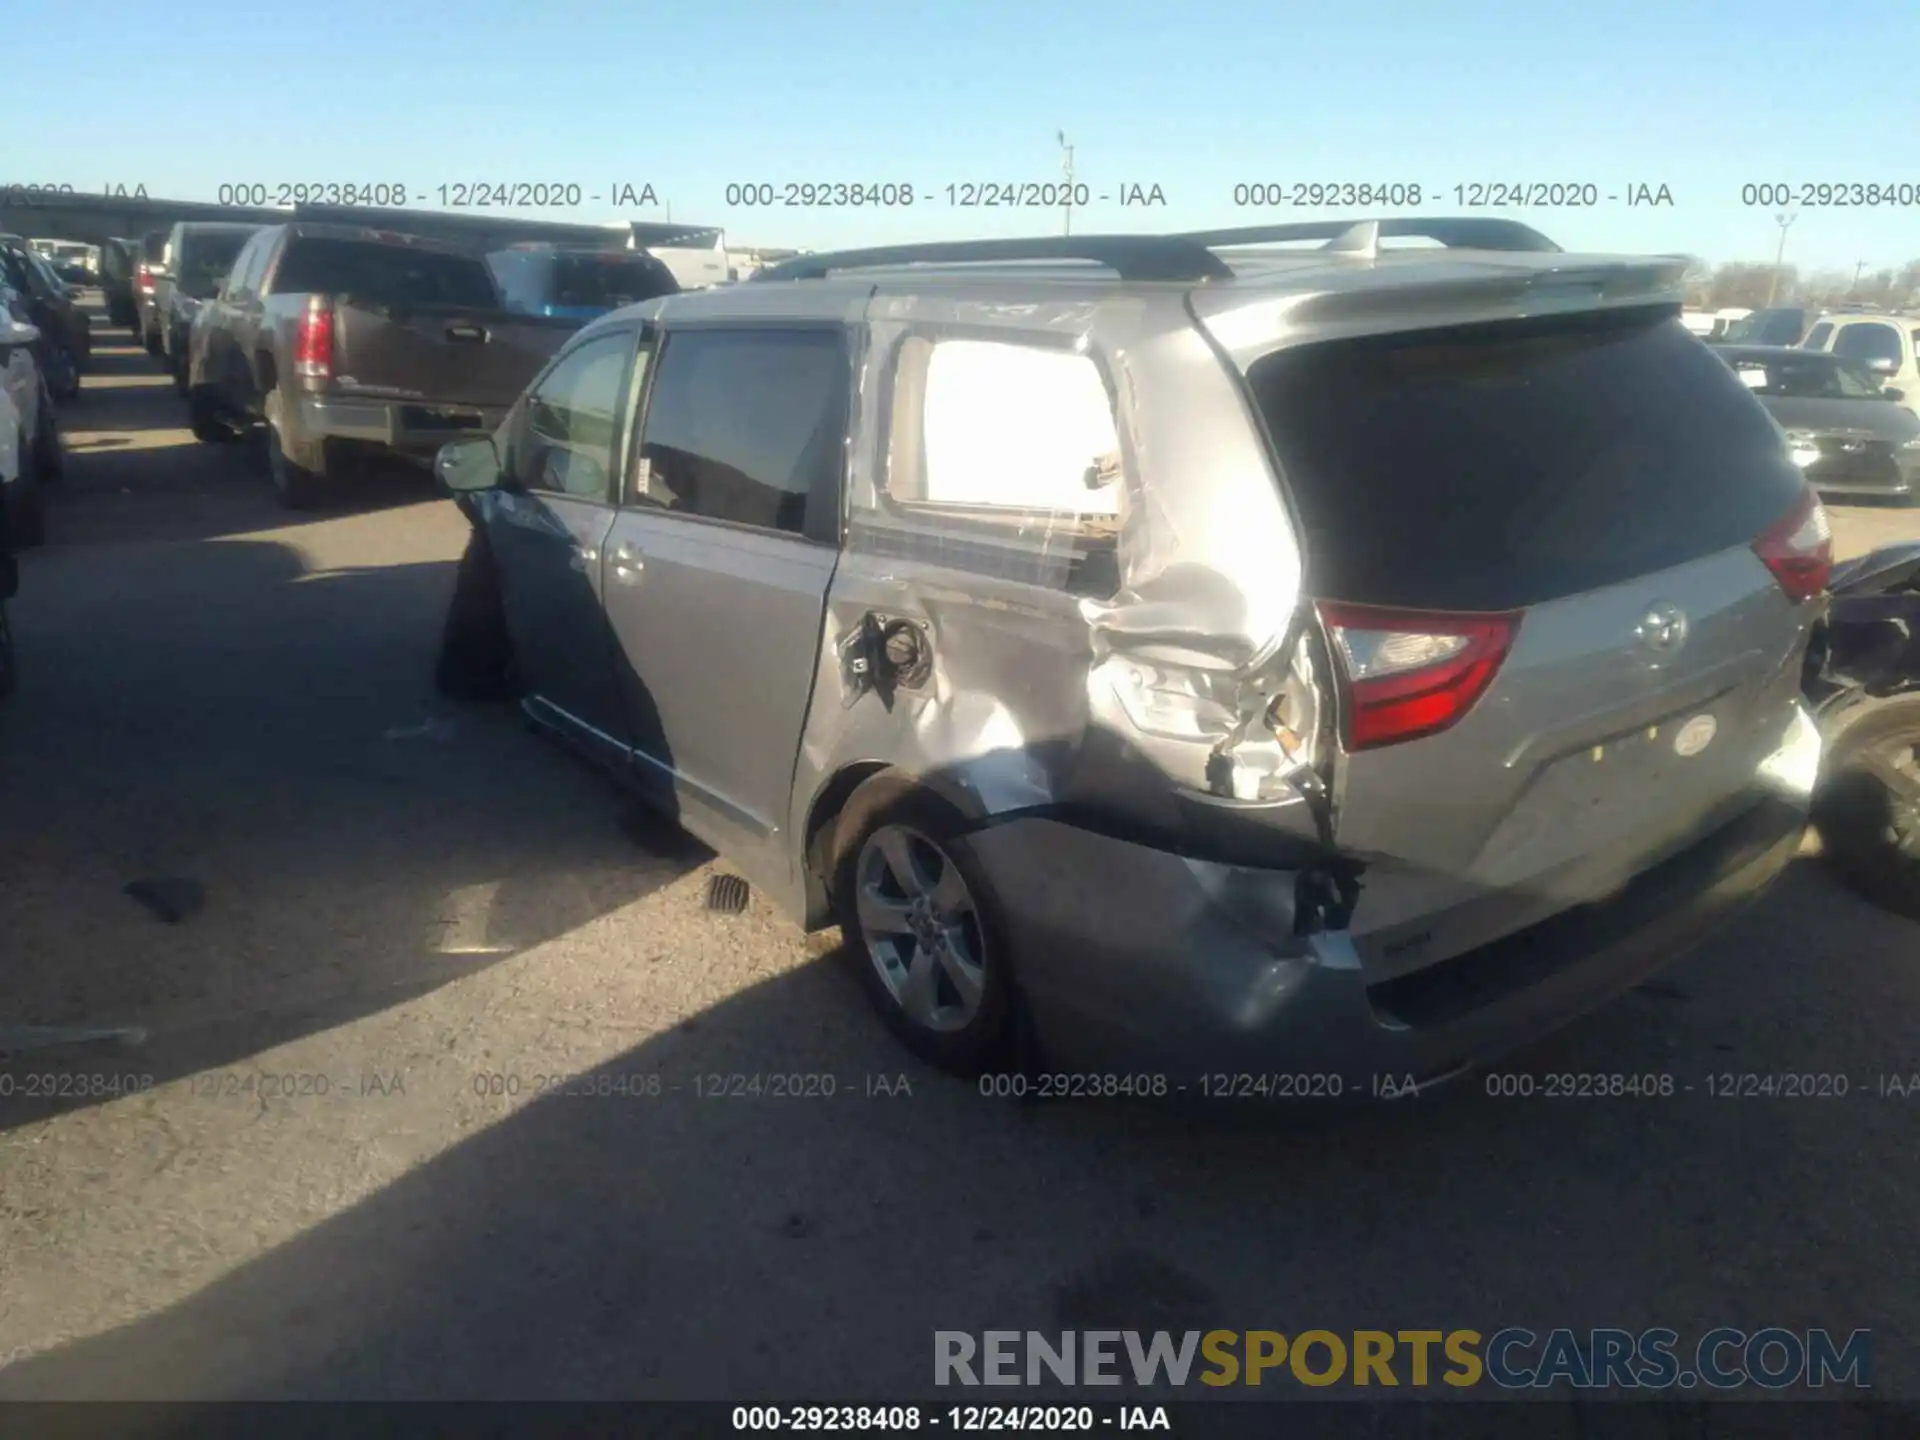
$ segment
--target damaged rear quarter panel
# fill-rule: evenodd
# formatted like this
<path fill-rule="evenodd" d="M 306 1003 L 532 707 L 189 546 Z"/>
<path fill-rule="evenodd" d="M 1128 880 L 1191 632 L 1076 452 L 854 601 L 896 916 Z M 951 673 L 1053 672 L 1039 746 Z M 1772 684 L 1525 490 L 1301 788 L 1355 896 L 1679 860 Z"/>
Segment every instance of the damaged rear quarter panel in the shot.
<path fill-rule="evenodd" d="M 983 303 L 921 283 L 912 295 L 877 293 L 871 303 L 849 458 L 847 534 L 826 607 L 813 700 L 797 763 L 790 833 L 805 843 L 818 799 L 848 767 L 893 766 L 943 795 L 974 823 L 1054 804 L 1092 808 L 1178 827 L 1177 791 L 1207 791 L 1209 759 L 1261 696 L 1300 604 L 1301 554 L 1286 508 L 1237 381 L 1193 322 L 1180 289 L 1119 294 L 1093 286 L 1035 282 L 1032 298 Z M 1096 593 L 1071 593 L 1066 579 L 1076 535 L 1067 528 L 1030 531 L 1012 559 L 957 543 L 924 513 L 885 499 L 895 372 L 903 341 L 912 336 L 1072 348 L 1097 362 L 1109 390 L 1121 459 L 1122 508 L 1114 571 Z M 923 680 L 885 696 L 849 683 L 842 651 L 870 616 L 918 625 L 930 652 Z M 1293 806 L 1280 823 L 1310 838 L 1312 821 Z M 1141 686 L 1160 697 L 1143 728 Z"/>

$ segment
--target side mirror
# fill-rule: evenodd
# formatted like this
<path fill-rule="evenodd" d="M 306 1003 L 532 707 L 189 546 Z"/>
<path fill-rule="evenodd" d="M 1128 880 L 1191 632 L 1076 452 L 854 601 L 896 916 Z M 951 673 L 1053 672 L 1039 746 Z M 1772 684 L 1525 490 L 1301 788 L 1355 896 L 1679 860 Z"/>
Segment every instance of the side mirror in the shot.
<path fill-rule="evenodd" d="M 1890 401 L 1899 402 L 1905 400 L 1905 391 L 1896 387 L 1884 387 L 1881 392 L 1884 398 Z"/>
<path fill-rule="evenodd" d="M 453 494 L 474 493 L 499 487 L 502 476 L 502 465 L 491 435 L 463 437 L 446 443 L 438 450 L 434 463 L 434 473 L 444 487 Z"/>
<path fill-rule="evenodd" d="M 1883 377 L 1895 374 L 1899 368 L 1898 361 L 1885 357 L 1879 357 L 1867 361 L 1866 367 L 1870 373 Z"/>

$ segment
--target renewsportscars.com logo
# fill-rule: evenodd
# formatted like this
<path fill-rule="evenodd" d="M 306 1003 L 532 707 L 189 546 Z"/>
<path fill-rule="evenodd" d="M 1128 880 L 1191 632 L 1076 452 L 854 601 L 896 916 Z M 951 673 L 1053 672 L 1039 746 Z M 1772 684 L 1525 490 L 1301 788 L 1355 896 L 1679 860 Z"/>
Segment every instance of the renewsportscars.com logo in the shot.
<path fill-rule="evenodd" d="M 1486 1336 L 1475 1330 L 1306 1330 L 1290 1336 L 1279 1331 L 996 1331 L 935 1331 L 935 1382 L 941 1386 L 1232 1386 L 1483 1387 L 1520 1390 L 1566 1385 L 1581 1389 L 1694 1389 L 1871 1387 L 1871 1331 L 1854 1329 L 1842 1341 L 1826 1330 L 1716 1328 L 1688 1346 L 1672 1329 L 1554 1329 L 1543 1333 L 1509 1326 Z"/>

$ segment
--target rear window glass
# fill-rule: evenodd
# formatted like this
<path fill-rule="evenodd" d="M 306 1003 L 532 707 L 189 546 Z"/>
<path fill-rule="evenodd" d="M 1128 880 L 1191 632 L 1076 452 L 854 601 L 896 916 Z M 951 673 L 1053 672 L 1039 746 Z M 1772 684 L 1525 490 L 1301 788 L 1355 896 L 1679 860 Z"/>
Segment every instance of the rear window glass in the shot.
<path fill-rule="evenodd" d="M 1872 377 L 1854 364 L 1834 357 L 1810 352 L 1770 356 L 1741 355 L 1723 356 L 1744 384 L 1757 395 L 1784 398 L 1875 399 L 1882 393 Z"/>
<path fill-rule="evenodd" d="M 1726 338 L 1734 343 L 1790 346 L 1798 343 L 1805 328 L 1806 313 L 1803 309 L 1778 307 L 1759 310 L 1733 323 L 1726 332 Z"/>
<path fill-rule="evenodd" d="M 210 296 L 217 291 L 253 232 L 218 232 L 195 234 L 190 232 L 183 237 L 179 281 L 189 294 Z"/>
<path fill-rule="evenodd" d="M 273 293 L 314 292 L 345 296 L 382 304 L 438 304 L 492 309 L 500 302 L 485 264 L 478 258 L 420 249 L 400 244 L 301 236 L 291 243 L 272 281 Z"/>
<path fill-rule="evenodd" d="M 1893 325 L 1879 322 L 1853 324 L 1842 327 L 1833 345 L 1833 353 L 1849 358 L 1863 360 L 1884 359 L 1898 364 L 1903 356 L 1900 333 Z"/>
<path fill-rule="evenodd" d="M 1488 325 L 1327 343 L 1276 352 L 1254 363 L 1247 376 L 1301 514 L 1313 592 L 1323 598 L 1416 608 L 1494 610 L 1525 606 L 1627 580 L 1750 541 L 1789 510 L 1803 487 L 1771 418 L 1730 369 L 1663 308 Z"/>
<path fill-rule="evenodd" d="M 610 310 L 678 291 L 677 285 L 665 266 L 647 256 L 616 254 L 612 255 L 561 255 L 554 257 L 551 272 L 551 293 L 547 303 L 562 307 L 596 307 Z"/>

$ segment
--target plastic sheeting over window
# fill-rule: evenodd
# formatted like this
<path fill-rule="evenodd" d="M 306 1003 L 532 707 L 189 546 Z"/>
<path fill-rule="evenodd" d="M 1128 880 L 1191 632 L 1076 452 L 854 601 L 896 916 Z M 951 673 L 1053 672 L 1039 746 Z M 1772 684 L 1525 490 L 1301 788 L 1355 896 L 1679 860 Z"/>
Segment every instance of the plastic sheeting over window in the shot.
<path fill-rule="evenodd" d="M 991 506 L 1079 515 L 1118 515 L 1120 507 L 1116 436 L 1109 397 L 1096 366 L 1088 357 L 1068 351 L 994 342 L 954 340 L 910 343 L 902 364 L 922 363 L 919 465 L 909 463 L 891 471 L 890 492 L 894 498 L 936 504 Z"/>

